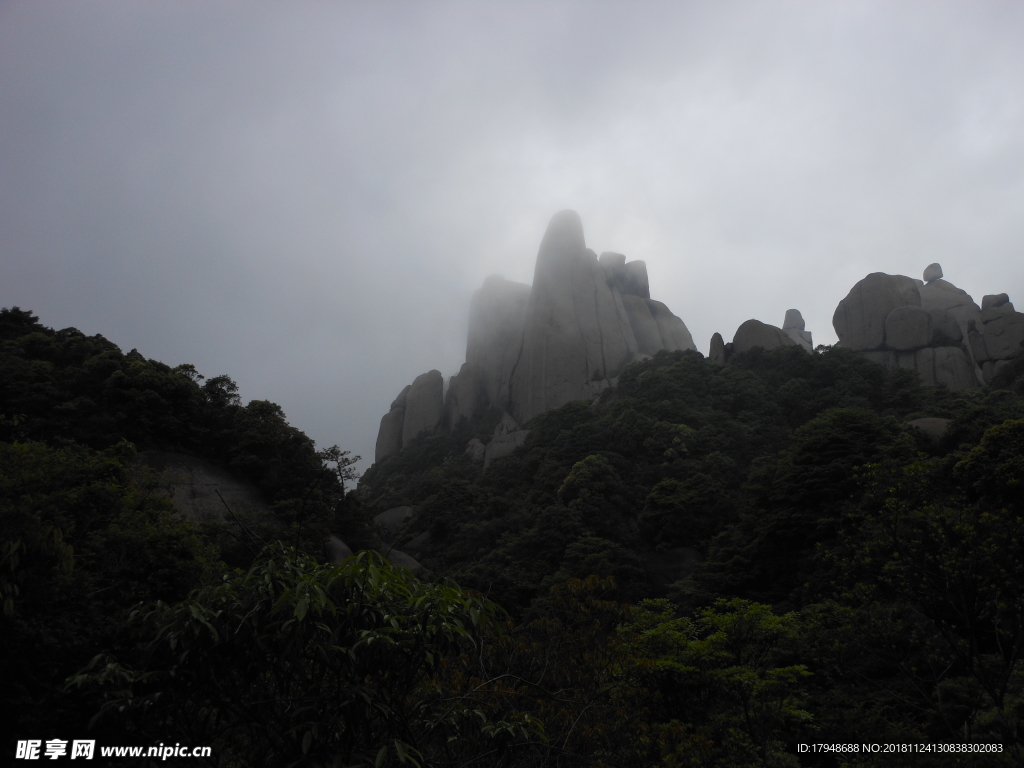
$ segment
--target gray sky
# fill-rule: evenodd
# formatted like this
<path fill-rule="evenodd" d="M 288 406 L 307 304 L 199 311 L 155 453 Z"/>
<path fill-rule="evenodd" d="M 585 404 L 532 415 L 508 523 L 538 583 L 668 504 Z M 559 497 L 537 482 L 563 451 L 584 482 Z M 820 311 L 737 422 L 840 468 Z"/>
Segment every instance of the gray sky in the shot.
<path fill-rule="evenodd" d="M 489 273 L 528 283 L 546 221 L 560 208 L 580 211 L 590 247 L 647 260 L 652 293 L 685 321 L 703 353 L 716 330 L 728 339 L 751 316 L 779 326 L 788 307 L 800 308 L 817 343 L 835 342 L 831 313 L 855 282 L 873 270 L 917 276 L 936 260 L 949 280 L 975 296 L 1006 291 L 1024 309 L 1024 4 L 1017 2 L 394 3 L 74 2 L 0 2 L 0 305 L 33 309 L 47 326 L 80 328 L 172 365 L 191 361 L 207 376 L 228 373 L 246 398 L 271 399 L 322 446 L 335 443 L 371 458 L 379 419 L 404 385 L 431 367 L 452 375 L 464 359 L 469 297 Z"/>

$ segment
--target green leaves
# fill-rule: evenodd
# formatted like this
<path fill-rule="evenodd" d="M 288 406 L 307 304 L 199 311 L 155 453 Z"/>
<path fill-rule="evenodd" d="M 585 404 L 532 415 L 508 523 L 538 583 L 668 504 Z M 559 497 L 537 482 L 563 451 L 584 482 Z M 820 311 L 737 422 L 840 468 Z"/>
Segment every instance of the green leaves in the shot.
<path fill-rule="evenodd" d="M 363 552 L 337 565 L 324 564 L 277 543 L 246 573 L 202 589 L 177 605 L 155 605 L 137 614 L 136 631 L 147 640 L 147 676 L 131 692 L 111 693 L 130 718 L 147 712 L 170 731 L 192 732 L 203 723 L 203 741 L 226 749 L 240 739 L 273 764 L 288 764 L 300 754 L 315 762 L 341 755 L 350 763 L 422 765 L 421 745 L 447 735 L 453 721 L 436 715 L 451 710 L 451 704 L 422 695 L 428 674 L 442 662 L 478 645 L 482 633 L 497 633 L 499 610 L 494 604 L 463 592 L 454 583 L 426 584 L 372 552 Z"/>

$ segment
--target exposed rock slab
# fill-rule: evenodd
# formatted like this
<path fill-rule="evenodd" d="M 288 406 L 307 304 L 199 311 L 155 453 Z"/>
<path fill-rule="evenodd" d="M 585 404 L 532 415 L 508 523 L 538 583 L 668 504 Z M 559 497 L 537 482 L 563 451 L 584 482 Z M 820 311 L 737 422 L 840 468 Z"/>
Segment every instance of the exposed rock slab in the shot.
<path fill-rule="evenodd" d="M 169 487 L 169 494 L 176 510 L 192 521 L 206 521 L 233 522 L 224 504 L 236 515 L 268 511 L 270 506 L 256 487 L 235 477 L 227 470 L 201 458 L 179 453 L 159 451 L 145 451 L 138 454 L 138 463 L 160 474 L 161 483 Z"/>
<path fill-rule="evenodd" d="M 519 430 L 494 437 L 487 445 L 484 457 L 484 469 L 488 468 L 495 461 L 511 454 L 518 448 L 524 445 L 529 434 L 530 430 Z"/>

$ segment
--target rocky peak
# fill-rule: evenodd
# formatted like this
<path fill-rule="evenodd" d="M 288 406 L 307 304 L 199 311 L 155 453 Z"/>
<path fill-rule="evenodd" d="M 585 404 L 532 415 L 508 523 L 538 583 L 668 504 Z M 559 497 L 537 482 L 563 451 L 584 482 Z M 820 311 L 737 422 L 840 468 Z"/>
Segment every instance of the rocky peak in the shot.
<path fill-rule="evenodd" d="M 532 287 L 491 276 L 472 299 L 466 362 L 449 383 L 440 419 L 436 422 L 436 397 L 405 392 L 405 400 L 383 417 L 378 438 L 377 461 L 397 451 L 417 435 L 437 428 L 452 429 L 461 421 L 496 409 L 504 410 L 514 423 L 523 424 L 541 413 L 575 399 L 590 399 L 612 385 L 623 366 L 662 350 L 696 349 L 687 327 L 662 303 L 651 299 L 646 263 L 627 260 L 625 255 L 608 251 L 599 256 L 586 246 L 581 218 L 575 211 L 565 210 L 553 215 L 538 250 Z M 514 433 L 521 444 L 527 430 L 519 429 L 496 437 L 508 442 Z"/>

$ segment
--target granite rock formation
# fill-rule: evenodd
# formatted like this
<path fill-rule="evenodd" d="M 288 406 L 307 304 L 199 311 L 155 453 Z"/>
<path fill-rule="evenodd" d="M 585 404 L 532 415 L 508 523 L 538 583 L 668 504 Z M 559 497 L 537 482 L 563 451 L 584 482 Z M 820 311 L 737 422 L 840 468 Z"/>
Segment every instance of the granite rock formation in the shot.
<path fill-rule="evenodd" d="M 808 352 L 813 352 L 813 342 L 811 332 L 805 330 L 805 322 L 799 310 L 795 309 L 789 309 L 786 313 L 782 330 L 792 339 L 801 346 Z"/>
<path fill-rule="evenodd" d="M 628 265 L 623 255 L 607 252 L 601 259 L 585 245 L 582 223 L 575 211 L 563 211 L 553 216 L 540 246 L 524 326 L 521 350 L 508 382 L 501 405 L 521 423 L 572 400 L 589 399 L 605 389 L 623 367 L 661 349 L 696 349 L 684 324 L 662 304 L 650 299 L 645 265 Z M 644 348 L 637 342 L 638 331 Z"/>
<path fill-rule="evenodd" d="M 502 412 L 516 427 L 494 435 L 482 453 L 476 444 L 467 446 L 467 452 L 487 465 L 521 445 L 529 432 L 519 427 L 541 413 L 577 399 L 593 399 L 616 382 L 622 367 L 665 350 L 696 350 L 688 328 L 664 303 L 651 299 L 646 263 L 626 260 L 625 255 L 606 251 L 599 256 L 586 246 L 581 220 L 574 211 L 561 211 L 552 218 L 539 248 L 532 287 L 491 276 L 472 298 L 466 362 L 451 380 L 442 402 L 443 380 L 436 370 L 422 376 L 400 394 L 381 421 L 375 456 L 376 462 L 399 451 L 419 435 L 455 428 L 461 421 Z"/>
<path fill-rule="evenodd" d="M 1015 312 L 1006 295 L 986 296 L 980 308 L 971 296 L 945 279 L 940 264 L 930 264 L 920 281 L 903 276 L 874 273 L 859 281 L 836 309 L 833 323 L 841 345 L 864 352 L 869 358 L 891 369 L 904 368 L 916 370 L 924 385 L 944 384 L 953 390 L 978 387 L 991 380 L 1002 364 L 1019 351 L 1024 338 L 1024 315 Z"/>
<path fill-rule="evenodd" d="M 885 320 L 891 312 L 899 307 L 910 306 L 921 306 L 921 298 L 917 282 L 907 277 L 890 275 L 883 273 L 872 273 L 857 283 L 839 304 L 833 316 L 833 326 L 842 346 L 860 350 L 877 350 L 885 348 Z"/>
<path fill-rule="evenodd" d="M 1024 313 L 1016 312 L 1006 293 L 984 296 L 980 316 L 980 332 L 971 333 L 971 348 L 975 353 L 975 358 L 982 368 L 984 381 L 990 382 L 1000 369 L 1008 363 L 1010 358 L 1019 353 L 1024 342 Z"/>
<path fill-rule="evenodd" d="M 726 350 L 724 340 L 720 333 L 715 332 L 712 337 L 710 342 L 709 359 L 715 362 L 724 364 L 726 361 Z"/>
<path fill-rule="evenodd" d="M 140 452 L 137 463 L 158 473 L 160 485 L 171 499 L 176 510 L 185 517 L 196 522 L 232 523 L 231 513 L 237 515 L 268 514 L 270 505 L 256 487 L 235 477 L 227 470 L 203 459 L 185 454 L 153 450 Z"/>
<path fill-rule="evenodd" d="M 748 320 L 741 324 L 735 333 L 731 343 L 724 345 L 721 335 L 717 333 L 711 338 L 710 359 L 720 362 L 725 362 L 733 355 L 758 347 L 768 350 L 789 346 L 799 346 L 809 353 L 813 352 L 812 334 L 805 330 L 805 323 L 799 310 L 791 309 L 786 311 L 783 328 L 779 328 L 754 319 Z"/>
<path fill-rule="evenodd" d="M 735 333 L 732 343 L 733 352 L 737 354 L 747 351 L 755 347 L 760 347 L 768 350 L 783 346 L 797 346 L 798 342 L 792 339 L 786 332 L 781 329 L 754 319 L 750 319 L 741 324 Z"/>

